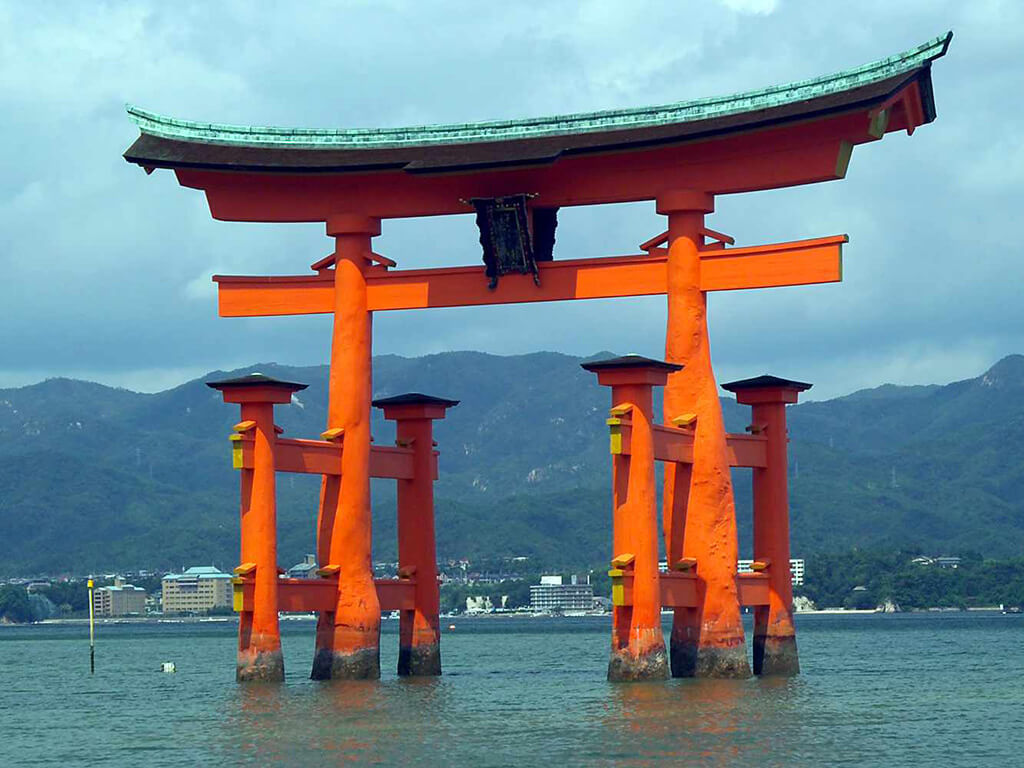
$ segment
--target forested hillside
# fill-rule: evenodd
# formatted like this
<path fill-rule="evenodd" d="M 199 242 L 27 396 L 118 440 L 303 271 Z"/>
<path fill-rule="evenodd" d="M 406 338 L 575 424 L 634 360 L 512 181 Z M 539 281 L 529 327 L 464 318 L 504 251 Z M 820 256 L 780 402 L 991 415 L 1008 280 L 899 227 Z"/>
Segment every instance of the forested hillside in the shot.
<path fill-rule="evenodd" d="M 158 394 L 139 394 L 85 382 L 58 379 L 0 392 L 0 575 L 147 567 L 176 569 L 183 564 L 212 562 L 228 568 L 237 560 L 237 474 L 232 471 L 226 437 L 238 413 L 202 382 L 255 370 L 310 384 L 290 406 L 278 407 L 278 421 L 290 437 L 316 437 L 326 424 L 326 367 L 293 368 L 264 363 L 240 371 L 218 372 Z M 900 387 L 888 385 L 830 401 L 801 404 L 790 408 L 793 550 L 802 555 L 861 547 L 877 549 L 918 548 L 931 553 L 976 552 L 992 556 L 1020 556 L 1024 542 L 1024 355 L 1007 356 L 980 377 L 944 386 Z M 409 359 L 386 355 L 375 359 L 375 397 L 415 390 L 462 400 L 436 428 L 442 472 L 437 487 L 438 544 L 442 558 L 527 555 L 545 567 L 593 565 L 607 558 L 609 537 L 609 461 L 604 420 L 610 397 L 573 357 L 550 353 L 504 357 L 462 351 Z M 279 477 L 280 557 L 288 565 L 312 548 L 318 483 L 314 477 Z M 375 482 L 375 557 L 388 560 L 394 553 L 393 483 Z M 736 471 L 742 549 L 749 530 L 749 474 Z M 723 400 L 728 428 L 741 432 L 748 419 L 747 409 Z M 377 445 L 393 441 L 393 427 L 374 415 Z"/>

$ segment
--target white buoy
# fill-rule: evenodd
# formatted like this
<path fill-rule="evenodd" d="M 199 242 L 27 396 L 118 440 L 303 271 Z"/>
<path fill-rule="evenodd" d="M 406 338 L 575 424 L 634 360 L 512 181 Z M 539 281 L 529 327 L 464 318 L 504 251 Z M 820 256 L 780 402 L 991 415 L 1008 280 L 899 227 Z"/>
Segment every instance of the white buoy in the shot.
<path fill-rule="evenodd" d="M 176 673 L 176 667 L 173 662 L 163 662 L 161 666 L 161 671 L 165 673 Z"/>

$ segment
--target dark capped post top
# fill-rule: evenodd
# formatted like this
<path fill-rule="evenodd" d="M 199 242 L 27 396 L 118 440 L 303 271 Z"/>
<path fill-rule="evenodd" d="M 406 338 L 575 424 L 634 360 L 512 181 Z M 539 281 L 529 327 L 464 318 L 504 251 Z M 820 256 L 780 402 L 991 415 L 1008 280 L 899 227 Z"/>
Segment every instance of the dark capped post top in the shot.
<path fill-rule="evenodd" d="M 437 397 L 416 392 L 412 392 L 372 400 L 372 405 L 383 410 L 386 419 L 403 419 L 416 418 L 439 419 L 444 418 L 446 409 L 459 405 L 460 401 Z"/>
<path fill-rule="evenodd" d="M 221 392 L 226 403 L 262 403 L 285 404 L 290 403 L 292 394 L 307 388 L 307 384 L 279 380 L 261 373 L 256 372 L 249 375 L 216 381 L 205 382 L 207 386 Z"/>
<path fill-rule="evenodd" d="M 786 379 L 766 374 L 755 377 L 722 384 L 722 388 L 735 394 L 739 404 L 751 404 L 773 402 L 796 403 L 800 392 L 810 389 L 813 385 L 809 383 Z"/>
<path fill-rule="evenodd" d="M 606 386 L 645 384 L 653 386 L 664 386 L 669 374 L 683 369 L 683 365 L 645 357 L 640 355 L 632 354 L 582 363 L 583 369 L 598 375 L 599 384 Z"/>

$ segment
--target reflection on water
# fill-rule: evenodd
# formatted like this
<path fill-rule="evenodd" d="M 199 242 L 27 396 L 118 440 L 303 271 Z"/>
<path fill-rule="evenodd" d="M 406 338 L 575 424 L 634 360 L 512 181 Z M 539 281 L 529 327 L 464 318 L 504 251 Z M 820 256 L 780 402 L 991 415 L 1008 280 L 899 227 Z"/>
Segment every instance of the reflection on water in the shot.
<path fill-rule="evenodd" d="M 371 682 L 313 682 L 308 679 L 313 647 L 312 627 L 290 623 L 284 637 L 287 677 L 283 684 L 236 685 L 234 681 L 233 626 L 103 626 L 98 637 L 97 675 L 88 675 L 87 634 L 69 627 L 0 628 L 0 765 L 290 766 L 398 765 L 547 766 L 551 768 L 674 765 L 778 767 L 852 765 L 904 766 L 947 763 L 953 754 L 963 766 L 1014 765 L 1024 746 L 1020 725 L 1024 617 L 879 617 L 800 618 L 802 675 L 796 679 L 680 680 L 648 684 L 607 684 L 608 625 L 606 619 L 460 620 L 443 637 L 445 673 L 441 678 L 402 680 L 395 675 L 397 636 L 386 624 L 382 645 L 382 680 Z M 160 662 L 175 661 L 178 674 L 161 674 Z"/>
<path fill-rule="evenodd" d="M 374 762 L 394 764 L 412 759 L 421 747 L 434 751 L 450 740 L 445 713 L 450 709 L 445 700 L 448 687 L 442 678 L 386 679 L 380 681 L 339 681 L 305 682 L 299 685 L 261 684 L 236 686 L 227 705 L 228 712 L 221 724 L 220 759 L 228 764 L 269 765 L 326 765 Z"/>
<path fill-rule="evenodd" d="M 696 761 L 703 765 L 726 766 L 755 762 L 779 746 L 771 744 L 771 729 L 762 721 L 784 718 L 794 681 L 774 680 L 678 680 L 662 685 L 641 684 L 610 686 L 610 700 L 602 742 L 602 751 L 609 761 L 622 766 L 643 766 L 666 762 L 681 764 Z"/>

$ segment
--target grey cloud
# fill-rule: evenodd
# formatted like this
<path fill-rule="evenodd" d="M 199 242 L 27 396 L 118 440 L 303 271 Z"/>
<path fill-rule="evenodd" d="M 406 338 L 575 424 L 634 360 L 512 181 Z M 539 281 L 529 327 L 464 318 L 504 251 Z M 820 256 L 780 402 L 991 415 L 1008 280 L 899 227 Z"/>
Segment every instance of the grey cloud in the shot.
<path fill-rule="evenodd" d="M 1001 355 L 1024 350 L 1021 250 L 1012 231 L 1021 202 L 1024 161 L 1015 94 L 1023 80 L 1024 13 L 1018 3 L 863 3 L 853 17 L 843 5 L 789 1 L 762 15 L 701 3 L 480 4 L 471 15 L 454 3 L 307 3 L 300 8 L 244 3 L 29 4 L 0 2 L 0 106 L 5 117 L 4 174 L 0 175 L 0 303 L 0 383 L 23 383 L 39 376 L 85 374 L 102 381 L 152 390 L 193 372 L 269 360 L 304 364 L 324 361 L 331 327 L 327 317 L 220 320 L 202 277 L 210 273 L 301 273 L 331 247 L 320 226 L 215 223 L 199 193 L 178 187 L 170 172 L 145 175 L 119 158 L 136 133 L 122 112 L 126 101 L 185 118 L 253 124 L 364 126 L 499 118 L 655 103 L 755 88 L 853 66 L 906 48 L 951 27 L 957 32 L 949 55 L 934 66 L 938 120 L 910 137 L 895 135 L 856 149 L 848 178 L 839 183 L 720 199 L 710 225 L 749 243 L 849 232 L 843 284 L 714 295 L 710 298 L 715 361 L 722 379 L 769 371 L 817 382 L 819 398 L 882 382 L 946 381 L 973 375 Z M 375 320 L 376 351 L 411 355 L 466 348 L 506 353 L 551 349 L 584 355 L 600 349 L 662 353 L 664 301 L 640 299 L 380 315 Z M 558 233 L 558 254 L 564 257 L 627 253 L 663 226 L 650 204 L 565 211 Z M 479 249 L 469 216 L 431 221 L 385 222 L 379 248 L 407 267 L 477 262 Z"/>

